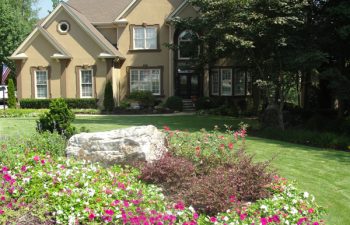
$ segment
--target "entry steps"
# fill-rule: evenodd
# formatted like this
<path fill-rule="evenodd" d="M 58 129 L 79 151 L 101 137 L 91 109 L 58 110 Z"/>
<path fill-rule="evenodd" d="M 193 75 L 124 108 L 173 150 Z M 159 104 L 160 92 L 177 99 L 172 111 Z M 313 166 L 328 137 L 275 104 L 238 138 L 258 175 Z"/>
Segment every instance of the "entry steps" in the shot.
<path fill-rule="evenodd" d="M 186 112 L 194 112 L 195 110 L 195 105 L 191 99 L 184 99 L 182 100 L 183 104 L 183 111 Z"/>

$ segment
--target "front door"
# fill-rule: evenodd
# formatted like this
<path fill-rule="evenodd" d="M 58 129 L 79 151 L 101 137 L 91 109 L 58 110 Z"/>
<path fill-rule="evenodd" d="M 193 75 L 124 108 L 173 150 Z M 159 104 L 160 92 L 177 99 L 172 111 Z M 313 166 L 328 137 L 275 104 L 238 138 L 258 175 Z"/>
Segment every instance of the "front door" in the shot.
<path fill-rule="evenodd" d="M 196 74 L 191 74 L 179 74 L 179 95 L 184 98 L 191 98 L 191 96 L 199 96 L 199 76 Z"/>

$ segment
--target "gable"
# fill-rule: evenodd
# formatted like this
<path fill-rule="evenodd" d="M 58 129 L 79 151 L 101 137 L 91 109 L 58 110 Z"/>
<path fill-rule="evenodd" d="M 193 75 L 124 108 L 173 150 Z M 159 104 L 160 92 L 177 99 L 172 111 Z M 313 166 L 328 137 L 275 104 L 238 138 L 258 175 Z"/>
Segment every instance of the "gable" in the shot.
<path fill-rule="evenodd" d="M 194 17 L 198 15 L 198 13 L 196 9 L 190 4 L 188 0 L 185 0 L 167 17 L 167 21 L 171 21 L 173 19 L 177 17 L 183 18 Z"/>

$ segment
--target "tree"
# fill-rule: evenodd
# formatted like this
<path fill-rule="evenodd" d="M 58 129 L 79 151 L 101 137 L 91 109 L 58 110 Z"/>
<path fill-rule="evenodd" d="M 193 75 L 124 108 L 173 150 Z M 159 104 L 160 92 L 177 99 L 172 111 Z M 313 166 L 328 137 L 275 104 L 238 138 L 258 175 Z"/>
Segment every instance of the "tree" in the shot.
<path fill-rule="evenodd" d="M 55 9 L 59 4 L 60 3 L 64 1 L 62 0 L 51 0 L 52 2 L 52 8 Z"/>
<path fill-rule="evenodd" d="M 302 48 L 303 41 L 299 36 L 305 25 L 305 14 L 308 4 L 305 0 L 192 0 L 191 3 L 199 9 L 200 16 L 196 18 L 177 19 L 173 21 L 179 29 L 191 29 L 201 34 L 197 40 L 204 48 L 200 63 L 212 65 L 221 58 L 230 58 L 239 59 L 239 65 L 250 67 L 254 72 L 254 79 L 262 81 L 266 90 L 268 87 L 268 95 L 264 98 L 271 103 L 277 104 L 280 112 L 279 124 L 282 129 L 284 127 L 283 122 L 282 112 L 286 98 L 290 91 L 292 86 L 296 84 L 299 74 L 299 65 L 297 59 L 300 59 L 305 53 Z"/>
<path fill-rule="evenodd" d="M 16 108 L 16 103 L 15 88 L 14 83 L 12 79 L 9 79 L 8 82 L 8 101 L 7 103 L 9 108 Z"/>
<path fill-rule="evenodd" d="M 104 104 L 104 109 L 109 112 L 113 111 L 114 109 L 115 104 L 114 103 L 113 93 L 112 82 L 109 80 L 106 84 L 104 95 L 103 106 Z"/>
<path fill-rule="evenodd" d="M 31 31 L 33 27 L 37 20 L 36 11 L 32 9 L 32 5 L 34 4 L 36 0 L 0 0 L 0 58 L 0 62 L 3 62 L 11 67 L 12 71 L 15 71 L 13 62 L 6 57 L 10 56 Z"/>

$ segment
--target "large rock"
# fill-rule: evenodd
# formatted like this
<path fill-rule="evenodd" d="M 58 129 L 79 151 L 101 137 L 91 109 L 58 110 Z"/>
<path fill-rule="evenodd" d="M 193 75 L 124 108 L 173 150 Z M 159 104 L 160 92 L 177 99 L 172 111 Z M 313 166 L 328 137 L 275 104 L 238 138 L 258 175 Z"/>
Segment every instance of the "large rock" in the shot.
<path fill-rule="evenodd" d="M 158 159 L 167 151 L 165 134 L 160 131 L 154 126 L 139 126 L 105 132 L 89 133 L 83 133 L 75 135 L 70 138 L 66 150 L 67 157 L 74 157 L 87 160 L 94 162 L 100 162 L 105 165 L 122 164 L 128 164 L 135 161 L 145 161 L 149 162 Z"/>

